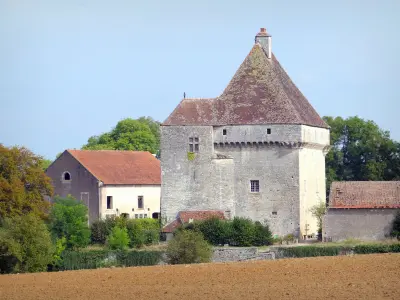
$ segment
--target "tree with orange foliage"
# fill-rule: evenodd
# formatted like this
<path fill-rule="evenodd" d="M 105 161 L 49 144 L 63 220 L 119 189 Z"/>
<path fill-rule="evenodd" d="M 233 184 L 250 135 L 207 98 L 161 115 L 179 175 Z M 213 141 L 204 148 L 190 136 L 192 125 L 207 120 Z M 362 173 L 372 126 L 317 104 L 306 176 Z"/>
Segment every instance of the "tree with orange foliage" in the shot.
<path fill-rule="evenodd" d="M 50 178 L 46 176 L 43 170 L 43 158 L 34 154 L 29 150 L 23 147 L 14 147 L 8 148 L 0 144 L 0 218 L 10 217 L 32 213 L 42 218 L 46 218 L 48 213 L 49 204 L 45 197 L 51 197 L 53 193 L 53 189 Z"/>

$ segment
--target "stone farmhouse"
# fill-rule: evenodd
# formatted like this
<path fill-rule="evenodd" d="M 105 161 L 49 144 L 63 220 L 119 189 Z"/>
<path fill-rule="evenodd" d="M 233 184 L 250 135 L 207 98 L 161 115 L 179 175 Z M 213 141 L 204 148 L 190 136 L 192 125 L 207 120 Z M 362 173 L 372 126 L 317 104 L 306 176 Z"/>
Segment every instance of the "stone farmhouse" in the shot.
<path fill-rule="evenodd" d="M 363 240 L 382 240 L 388 237 L 392 228 L 392 224 L 397 212 L 400 208 L 400 181 L 388 181 L 384 182 L 380 181 L 355 181 L 351 182 L 333 182 L 331 186 L 328 211 L 324 217 L 323 224 L 323 241 L 339 241 L 351 238 Z"/>
<path fill-rule="evenodd" d="M 325 156 L 329 148 L 329 128 L 291 80 L 272 52 L 270 36 L 263 27 L 255 37 L 255 42 L 249 53 L 221 95 L 211 99 L 183 99 L 171 114 L 161 125 L 161 164 L 162 176 L 161 199 L 161 216 L 166 225 L 175 221 L 181 211 L 223 211 L 226 218 L 239 216 L 261 221 L 267 220 L 274 234 L 280 235 L 293 234 L 303 239 L 317 232 L 317 221 L 309 212 L 310 207 L 321 201 L 325 201 Z"/>
<path fill-rule="evenodd" d="M 77 199 L 83 201 L 89 208 L 89 223 L 108 216 L 125 216 L 129 218 L 159 218 L 160 208 L 160 196 L 161 178 L 160 161 L 149 152 L 140 151 L 86 150 L 66 150 L 47 168 L 46 173 L 52 180 L 55 194 L 64 197 L 70 194 Z"/>

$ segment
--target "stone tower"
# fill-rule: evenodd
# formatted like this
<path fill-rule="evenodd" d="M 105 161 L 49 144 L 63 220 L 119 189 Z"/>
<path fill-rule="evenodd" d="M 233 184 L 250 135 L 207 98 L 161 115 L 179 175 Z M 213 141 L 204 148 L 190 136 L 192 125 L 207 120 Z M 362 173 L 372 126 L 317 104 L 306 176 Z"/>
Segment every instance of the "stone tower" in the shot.
<path fill-rule="evenodd" d="M 309 211 L 310 207 L 321 201 L 325 201 L 325 157 L 329 144 L 329 128 L 291 80 L 271 51 L 271 37 L 263 27 L 255 38 L 255 44 L 222 94 L 213 99 L 183 99 L 161 127 L 161 162 L 162 176 L 161 199 L 161 216 L 166 224 L 173 222 L 180 211 L 211 210 L 223 211 L 228 218 L 239 216 L 261 221 L 267 220 L 273 233 L 282 236 L 290 233 L 303 237 L 317 232 L 317 223 Z"/>

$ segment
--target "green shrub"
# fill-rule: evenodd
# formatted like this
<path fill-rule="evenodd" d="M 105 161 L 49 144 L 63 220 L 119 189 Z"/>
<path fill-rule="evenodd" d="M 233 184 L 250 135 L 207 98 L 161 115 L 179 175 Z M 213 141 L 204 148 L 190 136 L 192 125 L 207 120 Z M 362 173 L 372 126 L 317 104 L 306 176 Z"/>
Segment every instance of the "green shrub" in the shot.
<path fill-rule="evenodd" d="M 173 239 L 169 241 L 166 254 L 169 264 L 183 264 L 210 262 L 212 253 L 212 248 L 206 241 L 201 233 L 191 230 L 184 230 L 176 233 Z"/>
<path fill-rule="evenodd" d="M 144 230 L 142 225 L 141 222 L 137 222 L 136 220 L 130 220 L 127 224 L 127 229 L 130 242 L 129 245 L 130 247 L 141 248 L 145 243 L 145 239 Z"/>
<path fill-rule="evenodd" d="M 262 246 L 271 245 L 273 240 L 271 231 L 270 231 L 269 227 L 266 222 L 263 225 L 261 222 L 257 221 L 254 224 L 254 239 L 252 244 L 255 246 Z"/>
<path fill-rule="evenodd" d="M 111 232 L 112 231 L 108 232 L 107 227 L 105 220 L 97 220 L 91 224 L 90 231 L 91 229 L 91 243 L 94 244 L 100 244 L 104 245 L 106 242 L 107 238 Z"/>
<path fill-rule="evenodd" d="M 130 247 L 140 248 L 144 245 L 148 245 L 160 242 L 159 241 L 160 229 L 159 221 L 155 219 L 146 218 L 144 219 L 132 219 L 127 221 L 127 228 L 130 241 Z"/>
<path fill-rule="evenodd" d="M 43 221 L 33 214 L 22 216 L 18 216 L 11 218 L 7 218 L 3 220 L 0 230 L 0 273 L 23 272 L 38 272 L 47 270 L 47 265 L 51 264 L 54 258 L 54 247 L 52 243 L 51 237 L 47 227 Z"/>
<path fill-rule="evenodd" d="M 249 219 L 245 218 L 235 217 L 232 222 L 231 227 L 232 225 L 232 234 L 230 240 L 230 244 L 233 246 L 238 246 L 243 247 L 252 245 L 255 238 L 255 227 L 253 222 Z"/>
<path fill-rule="evenodd" d="M 391 245 L 383 244 L 365 244 L 363 245 L 356 245 L 354 248 L 354 253 L 358 254 L 362 254 L 381 253 L 386 253 L 391 252 Z"/>
<path fill-rule="evenodd" d="M 282 253 L 284 257 L 306 257 L 327 256 L 334 256 L 339 255 L 339 254 L 343 248 L 344 247 L 336 246 L 321 247 L 319 246 L 300 246 L 296 247 L 287 247 L 277 249 Z"/>
<path fill-rule="evenodd" d="M 203 234 L 204 238 L 208 242 L 213 245 L 223 245 L 228 243 L 231 236 L 231 226 L 230 222 L 214 217 L 203 221 L 196 224 L 192 223 L 194 227 L 197 226 L 199 231 Z"/>
<path fill-rule="evenodd" d="M 129 238 L 128 233 L 126 228 L 120 228 L 119 226 L 115 226 L 112 230 L 112 231 L 107 240 L 107 244 L 110 249 L 117 250 L 123 250 L 127 248 L 128 248 L 129 242 Z"/>
<path fill-rule="evenodd" d="M 283 241 L 287 243 L 287 244 L 292 243 L 295 241 L 295 238 L 293 234 L 288 234 L 284 236 L 282 240 Z"/>
<path fill-rule="evenodd" d="M 389 251 L 393 253 L 400 253 L 400 243 L 396 243 L 398 244 L 393 244 L 389 245 Z"/>
<path fill-rule="evenodd" d="M 58 267 L 62 259 L 61 257 L 62 253 L 66 248 L 66 238 L 64 237 L 61 238 L 56 240 L 55 245 L 55 250 L 53 256 L 53 261 L 51 267 L 53 267 L 53 265 L 56 269 Z"/>
<path fill-rule="evenodd" d="M 67 198 L 56 197 L 53 205 L 50 211 L 49 219 L 50 221 L 49 228 L 55 238 L 66 238 L 66 246 L 68 249 L 77 248 L 84 248 L 90 243 L 90 230 L 88 226 L 88 221 L 87 217 L 88 211 L 86 205 L 70 196 L 66 197 Z"/>
<path fill-rule="evenodd" d="M 134 266 L 145 266 L 158 264 L 161 258 L 161 252 L 153 251 L 121 251 L 99 250 L 93 250 L 89 251 L 64 251 L 62 255 L 62 261 L 60 266 L 60 270 L 96 269 L 97 268 L 114 266 L 119 267 L 123 266 L 127 267 Z"/>

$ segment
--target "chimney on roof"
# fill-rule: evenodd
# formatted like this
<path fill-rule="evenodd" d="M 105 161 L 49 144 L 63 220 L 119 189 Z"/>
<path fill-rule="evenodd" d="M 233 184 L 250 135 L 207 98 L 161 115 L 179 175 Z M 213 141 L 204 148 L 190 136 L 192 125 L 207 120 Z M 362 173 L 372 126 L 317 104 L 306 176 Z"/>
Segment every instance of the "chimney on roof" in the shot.
<path fill-rule="evenodd" d="M 259 33 L 255 36 L 255 43 L 257 43 L 261 45 L 265 52 L 268 58 L 271 59 L 272 55 L 271 44 L 271 35 L 268 33 L 267 32 L 265 28 L 261 28 Z"/>

